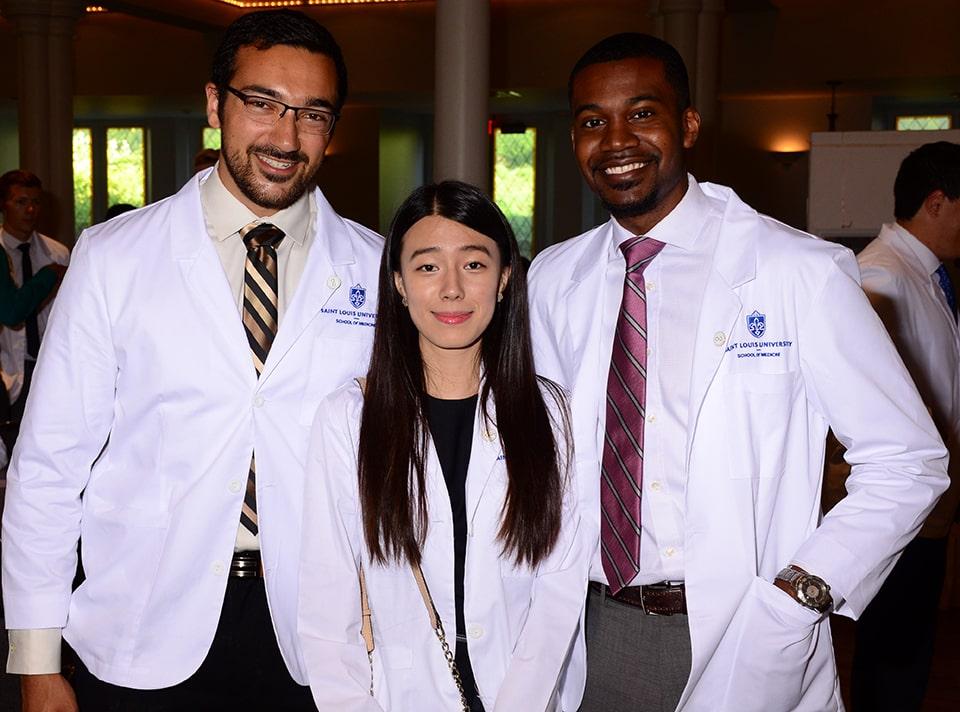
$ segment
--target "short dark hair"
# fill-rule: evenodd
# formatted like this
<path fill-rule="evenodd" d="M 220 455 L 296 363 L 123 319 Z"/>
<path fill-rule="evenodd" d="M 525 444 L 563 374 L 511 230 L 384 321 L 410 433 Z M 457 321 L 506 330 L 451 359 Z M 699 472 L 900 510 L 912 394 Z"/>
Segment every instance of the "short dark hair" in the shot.
<path fill-rule="evenodd" d="M 236 71 L 236 54 L 241 47 L 252 46 L 259 50 L 265 50 L 278 45 L 300 48 L 329 57 L 334 62 L 337 79 L 337 97 L 335 110 L 339 113 L 346 99 L 348 89 L 346 68 L 341 49 L 329 31 L 320 23 L 301 12 L 283 9 L 253 12 L 243 15 L 230 25 L 214 55 L 211 82 L 222 91 L 231 81 Z"/>
<path fill-rule="evenodd" d="M 612 35 L 602 40 L 590 48 L 578 61 L 571 72 L 568 83 L 568 100 L 572 106 L 573 89 L 574 81 L 578 74 L 591 65 L 637 58 L 648 58 L 660 61 L 663 65 L 665 78 L 675 92 L 679 111 L 682 112 L 691 106 L 691 99 L 688 73 L 684 62 L 678 51 L 670 44 L 656 37 L 642 33 L 629 32 Z"/>
<path fill-rule="evenodd" d="M 956 200 L 960 195 L 960 144 L 943 141 L 925 144 L 911 152 L 901 163 L 894 184 L 894 193 L 895 203 L 894 214 L 897 220 L 907 220 L 915 216 L 928 196 L 935 191 L 940 190 L 951 200 Z"/>
<path fill-rule="evenodd" d="M 6 201 L 10 190 L 14 186 L 42 189 L 42 183 L 38 176 L 31 172 L 17 169 L 9 171 L 0 176 L 0 202 Z"/>

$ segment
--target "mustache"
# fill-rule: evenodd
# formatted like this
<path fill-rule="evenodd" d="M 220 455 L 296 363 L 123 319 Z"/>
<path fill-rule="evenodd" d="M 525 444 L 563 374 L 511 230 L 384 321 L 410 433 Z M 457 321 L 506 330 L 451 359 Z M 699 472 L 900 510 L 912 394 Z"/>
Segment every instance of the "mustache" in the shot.
<path fill-rule="evenodd" d="M 280 161 L 292 162 L 309 163 L 309 159 L 307 155 L 300 151 L 294 151 L 284 152 L 272 146 L 265 145 L 255 146 L 248 147 L 248 154 L 253 153 L 258 153 Z"/>

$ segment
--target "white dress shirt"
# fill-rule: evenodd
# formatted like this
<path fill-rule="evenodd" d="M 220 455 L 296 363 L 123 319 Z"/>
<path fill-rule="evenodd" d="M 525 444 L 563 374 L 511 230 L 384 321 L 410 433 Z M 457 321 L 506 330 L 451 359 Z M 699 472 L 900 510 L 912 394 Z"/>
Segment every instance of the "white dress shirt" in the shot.
<path fill-rule="evenodd" d="M 0 375 L 3 379 L 11 403 L 15 402 L 20 396 L 24 378 L 24 362 L 27 357 L 26 330 L 22 324 L 15 328 L 0 326 Z M 33 232 L 26 242 L 30 245 L 29 255 L 34 274 L 43 267 L 53 263 L 67 266 L 69 259 L 69 251 L 65 246 L 49 237 Z M 4 230 L 0 230 L 0 241 L 9 258 L 9 264 L 14 282 L 18 287 L 23 284 L 22 264 L 23 254 L 18 247 L 24 243 Z M 37 314 L 37 322 L 39 334 L 42 340 L 53 301 L 49 300 Z"/>
<path fill-rule="evenodd" d="M 702 296 L 702 285 L 709 270 L 711 255 L 698 251 L 703 230 L 716 229 L 699 185 L 691 179 L 686 193 L 676 208 L 646 235 L 666 245 L 645 269 L 648 340 L 646 398 L 646 422 L 644 428 L 644 464 L 641 509 L 640 571 L 630 585 L 684 580 L 684 533 L 685 461 L 690 378 L 696 321 Z M 622 298 L 626 263 L 619 245 L 634 235 L 616 223 L 607 250 L 608 260 L 602 291 L 602 348 L 604 354 L 612 354 L 613 341 Z M 598 378 L 606 382 L 610 361 L 609 357 L 602 362 Z M 605 420 L 605 411 L 600 414 L 601 421 Z"/>

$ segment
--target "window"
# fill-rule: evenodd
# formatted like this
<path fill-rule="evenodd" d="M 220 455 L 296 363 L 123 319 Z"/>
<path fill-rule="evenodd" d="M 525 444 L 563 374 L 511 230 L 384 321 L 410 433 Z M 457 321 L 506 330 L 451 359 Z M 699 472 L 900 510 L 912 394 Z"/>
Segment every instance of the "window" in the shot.
<path fill-rule="evenodd" d="M 205 149 L 212 149 L 219 150 L 221 147 L 221 131 L 217 128 L 206 127 L 203 129 L 202 142 L 202 147 Z"/>
<path fill-rule="evenodd" d="M 140 126 L 130 128 L 107 128 L 107 207 L 123 202 L 141 208 L 145 203 L 146 170 L 144 140 L 145 130 Z"/>
<path fill-rule="evenodd" d="M 90 226 L 93 222 L 92 154 L 92 131 L 88 128 L 78 128 L 73 130 L 73 169 L 75 228 L 78 233 Z"/>
<path fill-rule="evenodd" d="M 73 128 L 73 163 L 75 224 L 77 233 L 101 220 L 109 207 L 119 203 L 126 203 L 140 208 L 149 201 L 147 182 L 147 130 L 143 127 L 116 127 L 96 124 Z"/>
<path fill-rule="evenodd" d="M 509 129 L 504 127 L 494 129 L 494 171 L 493 194 L 494 200 L 504 213 L 515 233 L 522 254 L 530 258 L 535 244 L 534 225 L 535 190 L 536 128 Z"/>
<path fill-rule="evenodd" d="M 902 115 L 896 117 L 896 130 L 901 131 L 947 130 L 952 128 L 952 117 L 949 115 Z"/>

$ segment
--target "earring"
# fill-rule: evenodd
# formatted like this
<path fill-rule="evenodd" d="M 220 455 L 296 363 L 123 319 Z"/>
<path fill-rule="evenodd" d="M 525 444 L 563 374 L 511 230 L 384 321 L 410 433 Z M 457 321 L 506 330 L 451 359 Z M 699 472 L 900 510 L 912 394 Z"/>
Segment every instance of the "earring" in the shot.
<path fill-rule="evenodd" d="M 406 297 L 402 297 L 401 302 L 404 307 L 408 307 L 409 306 L 408 301 Z"/>
<path fill-rule="evenodd" d="M 497 302 L 499 303 L 503 301 L 503 292 L 499 292 L 497 298 Z"/>

